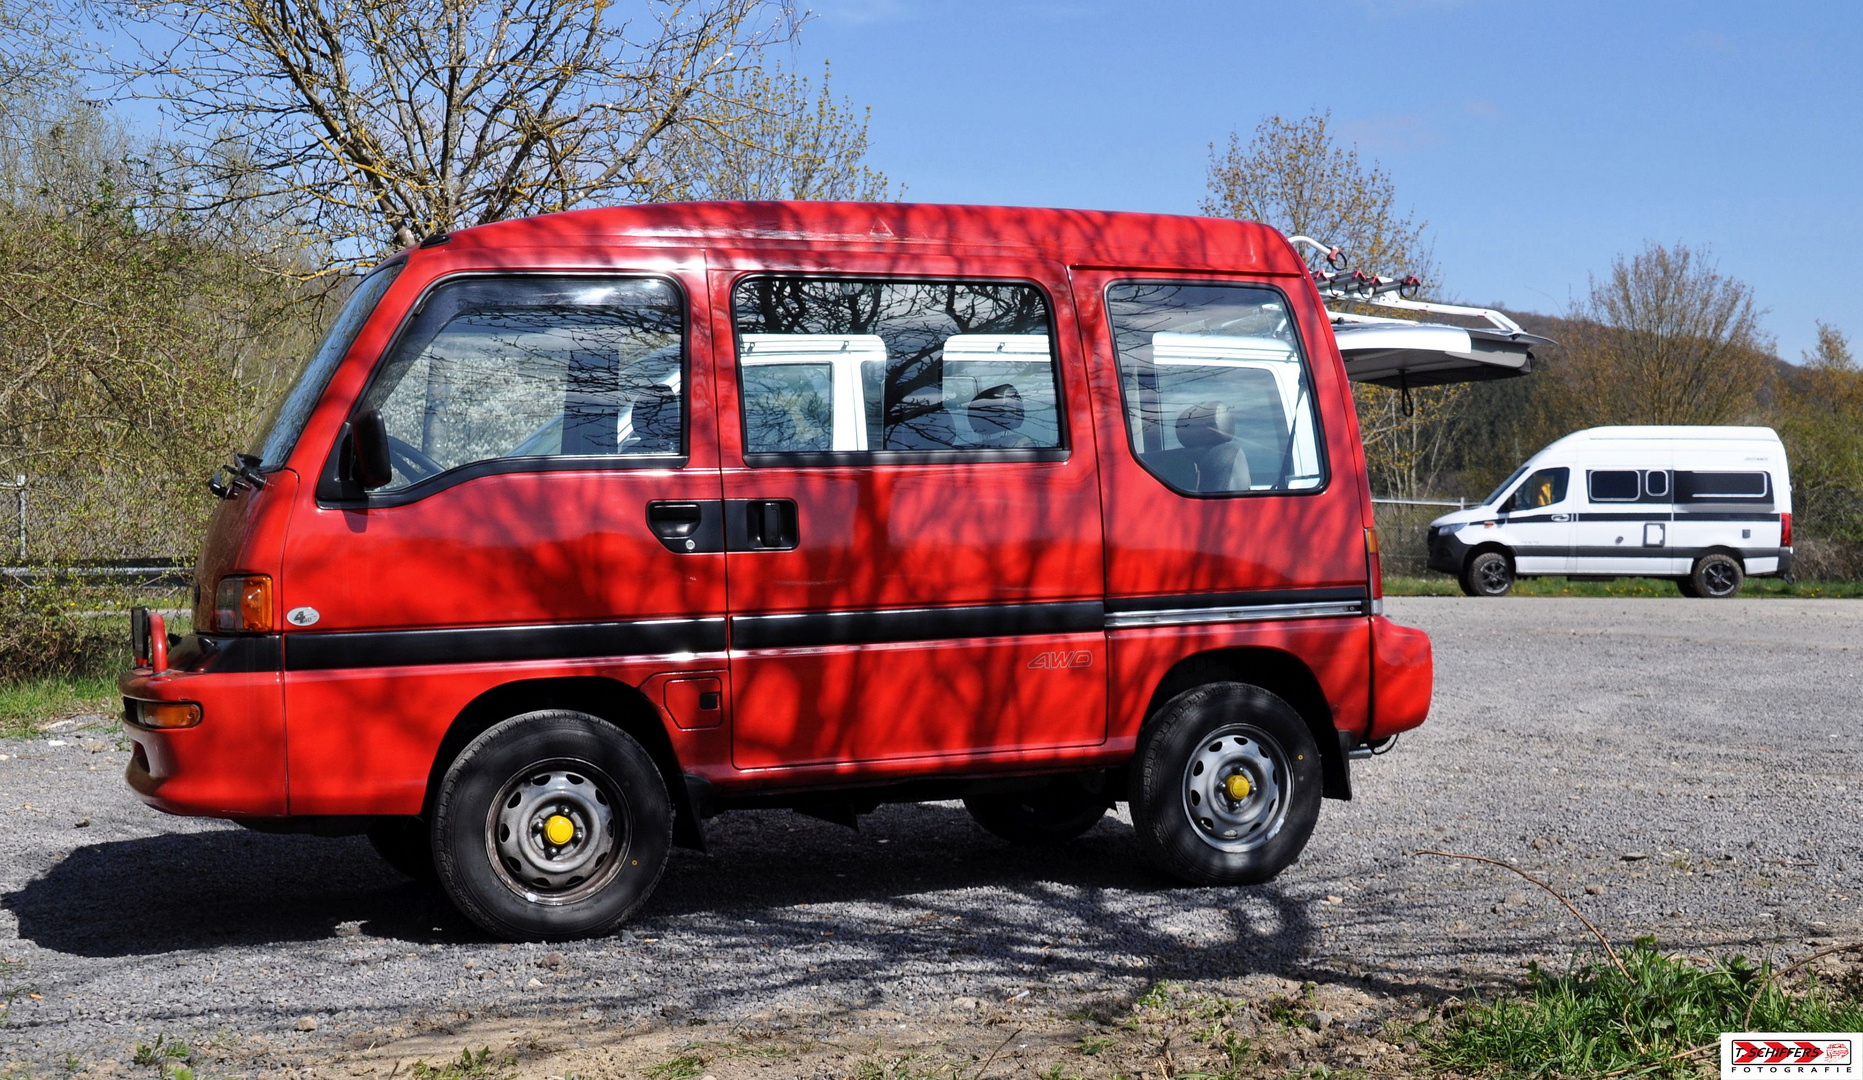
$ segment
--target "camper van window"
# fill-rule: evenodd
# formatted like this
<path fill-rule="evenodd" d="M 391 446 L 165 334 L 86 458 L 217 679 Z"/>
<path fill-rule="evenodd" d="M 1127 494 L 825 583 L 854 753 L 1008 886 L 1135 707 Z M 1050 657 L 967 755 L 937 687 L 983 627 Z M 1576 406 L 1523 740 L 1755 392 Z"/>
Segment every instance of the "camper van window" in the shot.
<path fill-rule="evenodd" d="M 1538 470 L 1520 486 L 1509 501 L 1505 509 L 1515 512 L 1536 509 L 1556 505 L 1564 501 L 1567 494 L 1569 479 L 1569 469 L 1561 467 Z"/>
<path fill-rule="evenodd" d="M 1768 475 L 1764 472 L 1703 472 L 1681 471 L 1676 474 L 1677 501 L 1739 500 L 1755 500 L 1768 498 Z"/>
<path fill-rule="evenodd" d="M 1185 494 L 1237 494 L 1315 490 L 1325 483 L 1325 465 L 1318 436 L 1311 384 L 1283 295 L 1269 288 L 1210 284 L 1121 283 L 1107 289 L 1106 301 L 1114 335 L 1131 447 L 1142 466 L 1170 487 Z"/>
<path fill-rule="evenodd" d="M 1497 505 L 1504 494 L 1510 491 L 1515 482 L 1526 473 L 1528 466 L 1524 464 L 1519 467 L 1505 480 L 1499 485 L 1482 501 L 1481 505 L 1486 506 Z"/>
<path fill-rule="evenodd" d="M 1633 502 L 1639 499 L 1639 473 L 1634 470 L 1607 470 L 1589 472 L 1589 495 L 1592 502 Z"/>
<path fill-rule="evenodd" d="M 468 278 L 440 286 L 426 303 L 365 394 L 359 409 L 379 409 L 387 429 L 394 478 L 381 490 L 395 493 L 439 473 L 476 462 L 508 458 L 672 455 L 682 453 L 683 300 L 673 283 L 657 279 L 536 278 Z"/>
<path fill-rule="evenodd" d="M 1666 497 L 1670 489 L 1668 472 L 1664 470 L 1651 470 L 1644 474 L 1644 491 L 1649 497 L 1659 499 Z"/>
<path fill-rule="evenodd" d="M 747 454 L 848 452 L 1056 450 L 1064 447 L 1048 301 L 1039 288 L 1023 283 L 804 278 L 756 276 L 737 284 L 733 296 Z"/>

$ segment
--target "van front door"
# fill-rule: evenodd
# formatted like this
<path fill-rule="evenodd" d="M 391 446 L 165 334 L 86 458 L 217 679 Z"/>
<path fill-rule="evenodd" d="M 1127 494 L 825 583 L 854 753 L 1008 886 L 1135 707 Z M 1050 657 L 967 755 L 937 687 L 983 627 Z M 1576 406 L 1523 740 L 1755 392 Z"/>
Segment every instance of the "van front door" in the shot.
<path fill-rule="evenodd" d="M 875 773 L 912 759 L 1037 762 L 1104 741 L 1106 684 L 1099 496 L 1088 409 L 1062 277 L 1041 264 L 1008 271 L 992 259 L 989 278 L 970 275 L 960 260 L 927 260 L 918 274 L 902 274 L 898 253 L 866 257 L 876 272 L 858 275 L 862 255 L 833 254 L 833 276 L 758 266 L 714 273 L 730 612 L 734 766 L 742 770 L 815 765 L 838 776 Z"/>
<path fill-rule="evenodd" d="M 1559 466 L 1539 469 L 1530 475 L 1504 499 L 1500 507 L 1501 528 L 1499 538 L 1513 552 L 1516 573 L 1530 575 L 1567 573 L 1572 571 L 1571 557 L 1577 519 L 1575 509 L 1577 501 L 1570 489 L 1571 468 Z"/>
<path fill-rule="evenodd" d="M 612 676 L 615 665 L 643 656 L 666 658 L 658 667 L 723 671 L 724 578 L 721 493 L 711 418 L 709 351 L 689 315 L 688 297 L 704 288 L 703 268 L 668 256 L 661 269 L 630 273 L 452 277 L 433 283 L 375 367 L 350 414 L 379 413 L 387 434 L 394 475 L 374 490 L 324 490 L 298 508 L 289 526 L 282 589 L 290 623 L 284 646 L 290 809 L 299 814 L 419 812 L 436 746 L 489 667 L 505 682 L 539 674 Z"/>

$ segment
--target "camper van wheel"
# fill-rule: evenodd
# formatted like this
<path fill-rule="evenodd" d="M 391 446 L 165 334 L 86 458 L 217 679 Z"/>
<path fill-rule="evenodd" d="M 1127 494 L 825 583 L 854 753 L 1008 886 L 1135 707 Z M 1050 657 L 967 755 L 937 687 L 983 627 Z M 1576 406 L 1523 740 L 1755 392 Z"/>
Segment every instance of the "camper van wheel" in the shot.
<path fill-rule="evenodd" d="M 1692 576 L 1676 579 L 1677 588 L 1681 595 L 1688 598 L 1700 598 L 1702 594 L 1696 589 Z"/>
<path fill-rule="evenodd" d="M 1736 596 L 1740 590 L 1744 579 L 1744 570 L 1739 560 L 1724 552 L 1710 552 L 1695 561 L 1689 580 L 1698 596 L 1706 598 L 1730 598 Z"/>
<path fill-rule="evenodd" d="M 386 817 L 378 820 L 368 828 L 366 835 L 371 845 L 384 862 L 402 875 L 423 883 L 434 883 L 437 879 L 430 832 L 426 820 L 418 817 Z"/>
<path fill-rule="evenodd" d="M 1112 802 L 1112 794 L 1105 790 L 1095 790 L 1079 777 L 1068 775 L 1053 778 L 1036 791 L 1002 794 L 983 794 L 964 798 L 965 807 L 977 824 L 990 833 L 1013 844 L 1035 846 L 1063 843 L 1084 834 L 1102 819 Z"/>
<path fill-rule="evenodd" d="M 1141 730 L 1130 796 L 1132 816 L 1141 849 L 1158 868 L 1180 879 L 1199 884 L 1252 884 L 1269 880 L 1297 859 L 1318 820 L 1323 771 L 1318 749 L 1303 719 L 1285 701 L 1260 687 L 1222 681 L 1192 688 L 1172 699 Z"/>
<path fill-rule="evenodd" d="M 1502 596 L 1509 592 L 1514 582 L 1514 571 L 1511 559 L 1502 551 L 1490 549 L 1478 552 L 1467 561 L 1460 577 L 1460 585 L 1466 595 L 1494 597 Z"/>
<path fill-rule="evenodd" d="M 435 858 L 442 887 L 462 913 L 493 935 L 514 940 L 554 940 L 599 935 L 613 930 L 635 912 L 656 887 L 670 854 L 673 808 L 660 772 L 639 742 L 594 716 L 562 710 L 527 713 L 498 723 L 472 741 L 447 770 L 434 806 Z"/>

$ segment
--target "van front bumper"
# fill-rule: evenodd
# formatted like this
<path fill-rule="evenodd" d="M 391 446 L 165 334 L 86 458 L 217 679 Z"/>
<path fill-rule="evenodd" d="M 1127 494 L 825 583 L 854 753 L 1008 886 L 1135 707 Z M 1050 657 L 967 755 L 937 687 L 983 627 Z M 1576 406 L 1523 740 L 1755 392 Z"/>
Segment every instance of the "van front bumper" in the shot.
<path fill-rule="evenodd" d="M 281 672 L 275 666 L 259 665 L 261 670 L 234 670 L 256 666 L 240 661 L 267 650 L 246 647 L 247 638 L 231 649 L 214 647 L 228 642 L 191 635 L 173 649 L 173 666 L 159 672 L 143 666 L 121 673 L 118 687 L 124 698 L 124 727 L 133 747 L 124 779 L 141 800 L 159 810 L 178 815 L 230 817 L 277 817 L 287 813 Z M 152 728 L 138 722 L 138 702 L 189 702 L 200 706 L 200 723 L 184 728 Z"/>
<path fill-rule="evenodd" d="M 1460 574 L 1471 547 L 1461 538 L 1460 531 L 1448 531 L 1433 525 L 1429 530 L 1427 539 L 1428 565 L 1430 569 L 1449 574 Z"/>

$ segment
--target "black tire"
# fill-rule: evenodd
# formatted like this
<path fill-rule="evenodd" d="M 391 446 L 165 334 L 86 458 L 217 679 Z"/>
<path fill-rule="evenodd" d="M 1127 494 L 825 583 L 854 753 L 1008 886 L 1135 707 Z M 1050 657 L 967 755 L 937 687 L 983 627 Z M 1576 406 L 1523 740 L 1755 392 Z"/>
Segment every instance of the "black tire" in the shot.
<path fill-rule="evenodd" d="M 431 834 L 425 820 L 418 817 L 392 817 L 379 819 L 366 831 L 367 839 L 378 855 L 392 868 L 404 876 L 425 884 L 436 883 L 439 875 L 435 866 Z"/>
<path fill-rule="evenodd" d="M 1056 777 L 1036 791 L 968 796 L 963 801 L 972 818 L 986 831 L 1013 844 L 1031 846 L 1045 846 L 1067 842 L 1087 832 L 1104 817 L 1113 800 L 1111 793 L 1103 789 L 1095 790 L 1080 778 L 1072 775 Z"/>
<path fill-rule="evenodd" d="M 1156 867 L 1173 876 L 1199 885 L 1254 884 L 1270 880 L 1299 857 L 1317 821 L 1323 784 L 1321 756 L 1303 719 L 1285 701 L 1264 689 L 1243 683 L 1221 682 L 1195 687 L 1176 696 L 1141 730 L 1131 782 L 1130 806 L 1141 850 Z M 1229 784 L 1237 775 L 1248 781 L 1239 792 Z"/>
<path fill-rule="evenodd" d="M 1679 592 L 1683 596 L 1689 598 L 1700 598 L 1701 594 L 1696 588 L 1692 576 L 1674 580 Z"/>
<path fill-rule="evenodd" d="M 1467 560 L 1459 577 L 1459 583 L 1465 595 L 1473 597 L 1497 597 L 1506 595 L 1514 584 L 1515 576 L 1512 560 L 1502 551 L 1490 549 L 1477 553 Z"/>
<path fill-rule="evenodd" d="M 1689 580 L 1697 596 L 1704 598 L 1722 599 L 1736 597 L 1744 581 L 1744 568 L 1740 560 L 1725 552 L 1710 552 L 1697 559 L 1693 566 Z"/>
<path fill-rule="evenodd" d="M 557 940 L 606 934 L 627 920 L 653 892 L 669 859 L 674 813 L 663 778 L 646 750 L 632 737 L 593 715 L 551 709 L 506 719 L 474 739 L 448 768 L 434 805 L 434 856 L 441 885 L 462 913 L 493 935 L 513 940 Z"/>

